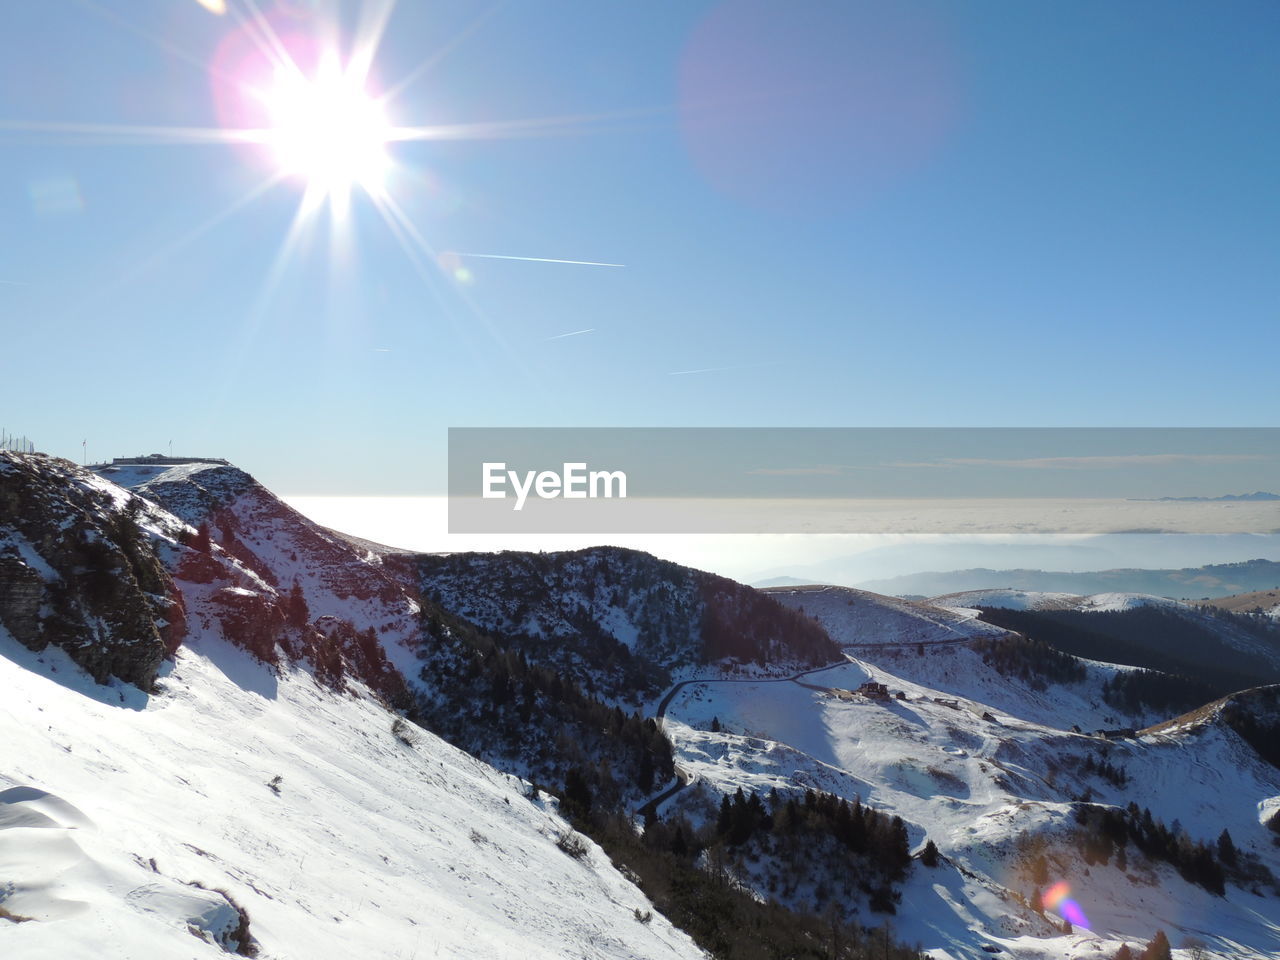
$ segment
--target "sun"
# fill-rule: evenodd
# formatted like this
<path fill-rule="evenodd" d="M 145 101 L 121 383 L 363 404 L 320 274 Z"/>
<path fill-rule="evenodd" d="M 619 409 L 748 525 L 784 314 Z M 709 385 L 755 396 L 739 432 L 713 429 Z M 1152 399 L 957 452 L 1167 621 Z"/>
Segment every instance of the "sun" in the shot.
<path fill-rule="evenodd" d="M 293 64 L 281 65 L 275 70 L 273 86 L 261 96 L 270 122 L 264 139 L 281 174 L 303 180 L 309 190 L 321 195 L 348 193 L 355 184 L 372 193 L 380 190 L 391 163 L 386 147 L 394 132 L 380 100 L 365 89 L 362 76 L 343 70 L 336 57 L 324 57 L 313 76 L 306 76 Z"/>

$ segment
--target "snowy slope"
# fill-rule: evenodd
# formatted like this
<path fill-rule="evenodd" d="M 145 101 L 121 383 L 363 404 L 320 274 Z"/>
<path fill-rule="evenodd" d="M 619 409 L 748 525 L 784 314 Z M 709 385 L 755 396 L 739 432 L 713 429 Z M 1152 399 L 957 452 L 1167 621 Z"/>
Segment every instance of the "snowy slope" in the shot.
<path fill-rule="evenodd" d="M 1104 685 L 1118 674 L 1135 668 L 1080 659 L 1085 678 L 1076 682 L 1047 684 L 1045 689 L 1036 689 L 1021 678 L 1001 673 L 983 660 L 983 655 L 970 645 L 950 644 L 927 648 L 924 656 L 919 656 L 914 648 L 886 649 L 867 654 L 866 658 L 895 675 L 933 689 L 947 696 L 958 696 L 1056 729 L 1069 730 L 1076 725 L 1086 732 L 1123 727 L 1139 728 L 1166 719 L 1167 715 L 1149 709 L 1136 713 L 1126 713 L 1102 699 Z"/>
<path fill-rule="evenodd" d="M 818 586 L 769 588 L 763 591 L 780 602 L 817 619 L 840 646 L 853 647 L 963 642 L 979 636 L 998 636 L 1005 631 L 976 620 L 976 611 L 958 611 L 945 607 L 910 601 L 846 587 Z"/>
<path fill-rule="evenodd" d="M 708 815 L 707 799 L 738 788 L 761 790 L 799 785 L 854 797 L 904 817 L 916 848 L 932 838 L 947 860 L 933 872 L 916 865 L 906 886 L 893 929 L 907 941 L 919 939 L 933 957 L 972 957 L 981 943 L 995 944 L 1017 957 L 1111 957 L 1123 939 L 1140 944 L 1161 925 L 1177 944 L 1190 935 L 1206 940 L 1218 956 L 1248 958 L 1280 955 L 1280 899 L 1231 886 L 1226 900 L 1182 880 L 1171 867 L 1131 853 L 1127 876 L 1115 866 L 1087 865 L 1064 836 L 1072 829 L 1071 801 L 1086 789 L 1101 803 L 1123 805 L 1131 801 L 1198 838 L 1214 839 L 1225 825 L 1238 845 L 1280 872 L 1280 860 L 1258 813 L 1280 797 L 1280 772 L 1266 764 L 1232 732 L 1219 728 L 1167 732 L 1117 744 L 1065 733 L 978 702 L 939 703 L 934 692 L 863 661 L 804 677 L 805 682 L 849 691 L 871 677 L 906 695 L 885 703 L 789 683 L 708 682 L 684 687 L 668 708 L 667 727 L 677 746 L 679 764 L 703 785 L 676 796 L 689 810 Z M 1065 937 L 1016 901 L 1032 888 L 1025 851 L 1030 843 L 1046 843 L 1054 882 L 1069 882 L 1090 926 Z M 1130 776 L 1123 789 L 1084 769 L 1083 758 L 1103 752 Z M 864 922 L 881 922 L 861 907 Z M 713 717 L 723 726 L 718 734 L 710 730 Z"/>
<path fill-rule="evenodd" d="M 1049 690 L 1036 690 L 1020 678 L 1003 674 L 986 663 L 971 641 L 1004 636 L 1005 630 L 976 620 L 978 611 L 961 606 L 947 606 L 935 601 L 919 603 L 845 587 L 817 587 L 768 589 L 777 600 L 815 617 L 847 651 L 946 696 L 960 696 L 1063 730 L 1078 726 L 1085 730 L 1146 725 L 1167 718 L 1153 713 L 1124 715 L 1102 700 L 1102 686 L 1118 672 L 1129 668 L 1081 660 L 1086 678 L 1073 684 L 1056 684 Z"/>
<path fill-rule="evenodd" d="M 410 748 L 391 735 L 391 715 L 367 694 L 335 695 L 295 669 L 277 673 L 217 638 L 197 637 L 180 651 L 159 692 L 149 697 L 126 685 L 97 686 L 55 648 L 38 657 L 0 634 L 0 741 L 7 745 L 0 773 L 0 906 L 30 922 L 0 922 L 0 954 L 8 960 L 213 957 L 235 947 L 239 916 L 219 890 L 246 910 L 262 957 L 307 960 L 356 957 L 698 957 L 701 953 L 659 916 L 642 925 L 633 914 L 651 907 L 593 845 L 584 861 L 568 857 L 554 841 L 567 828 L 546 800 L 526 800 L 521 785 L 426 733 Z"/>

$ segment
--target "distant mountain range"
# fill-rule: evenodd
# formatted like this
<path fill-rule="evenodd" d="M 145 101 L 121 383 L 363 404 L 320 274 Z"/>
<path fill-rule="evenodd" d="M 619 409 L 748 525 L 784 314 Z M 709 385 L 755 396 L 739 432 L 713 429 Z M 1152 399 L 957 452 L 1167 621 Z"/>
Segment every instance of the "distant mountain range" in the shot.
<path fill-rule="evenodd" d="M 1280 495 L 1268 492 L 1258 491 L 1253 493 L 1224 495 L 1216 497 L 1193 496 L 1189 497 L 1132 498 L 1129 499 L 1140 502 L 1241 502 L 1280 501 Z"/>
<path fill-rule="evenodd" d="M 1208 599 L 1271 589 L 1280 586 L 1280 562 L 1257 559 L 1244 562 L 1175 569 L 1119 569 L 1083 572 L 1048 571 L 1029 569 L 1000 570 L 981 568 L 940 572 L 926 572 L 858 583 L 860 588 L 883 594 L 927 597 L 958 592 L 999 588 L 1087 595 L 1112 592 L 1137 593 L 1180 599 Z"/>

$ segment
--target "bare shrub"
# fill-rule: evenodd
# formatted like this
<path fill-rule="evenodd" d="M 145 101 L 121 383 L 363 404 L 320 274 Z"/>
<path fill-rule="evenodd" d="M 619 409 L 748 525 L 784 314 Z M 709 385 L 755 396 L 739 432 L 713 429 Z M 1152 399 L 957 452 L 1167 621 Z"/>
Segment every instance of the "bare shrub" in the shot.
<path fill-rule="evenodd" d="M 557 834 L 556 846 L 567 855 L 576 860 L 586 860 L 589 853 L 589 848 L 585 840 L 578 834 L 570 829 Z"/>

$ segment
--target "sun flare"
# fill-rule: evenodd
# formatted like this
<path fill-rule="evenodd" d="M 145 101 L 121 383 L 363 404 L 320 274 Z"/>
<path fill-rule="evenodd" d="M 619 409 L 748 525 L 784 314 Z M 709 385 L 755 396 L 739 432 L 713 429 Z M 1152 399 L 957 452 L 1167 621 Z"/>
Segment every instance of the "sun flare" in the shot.
<path fill-rule="evenodd" d="M 293 64 L 277 68 L 272 87 L 262 98 L 269 114 L 271 124 L 266 140 L 281 173 L 304 180 L 308 188 L 322 194 L 346 193 L 356 184 L 372 192 L 380 188 L 391 162 L 385 148 L 393 133 L 381 102 L 364 88 L 361 78 L 342 70 L 335 58 L 325 58 L 313 78 L 305 76 Z"/>

